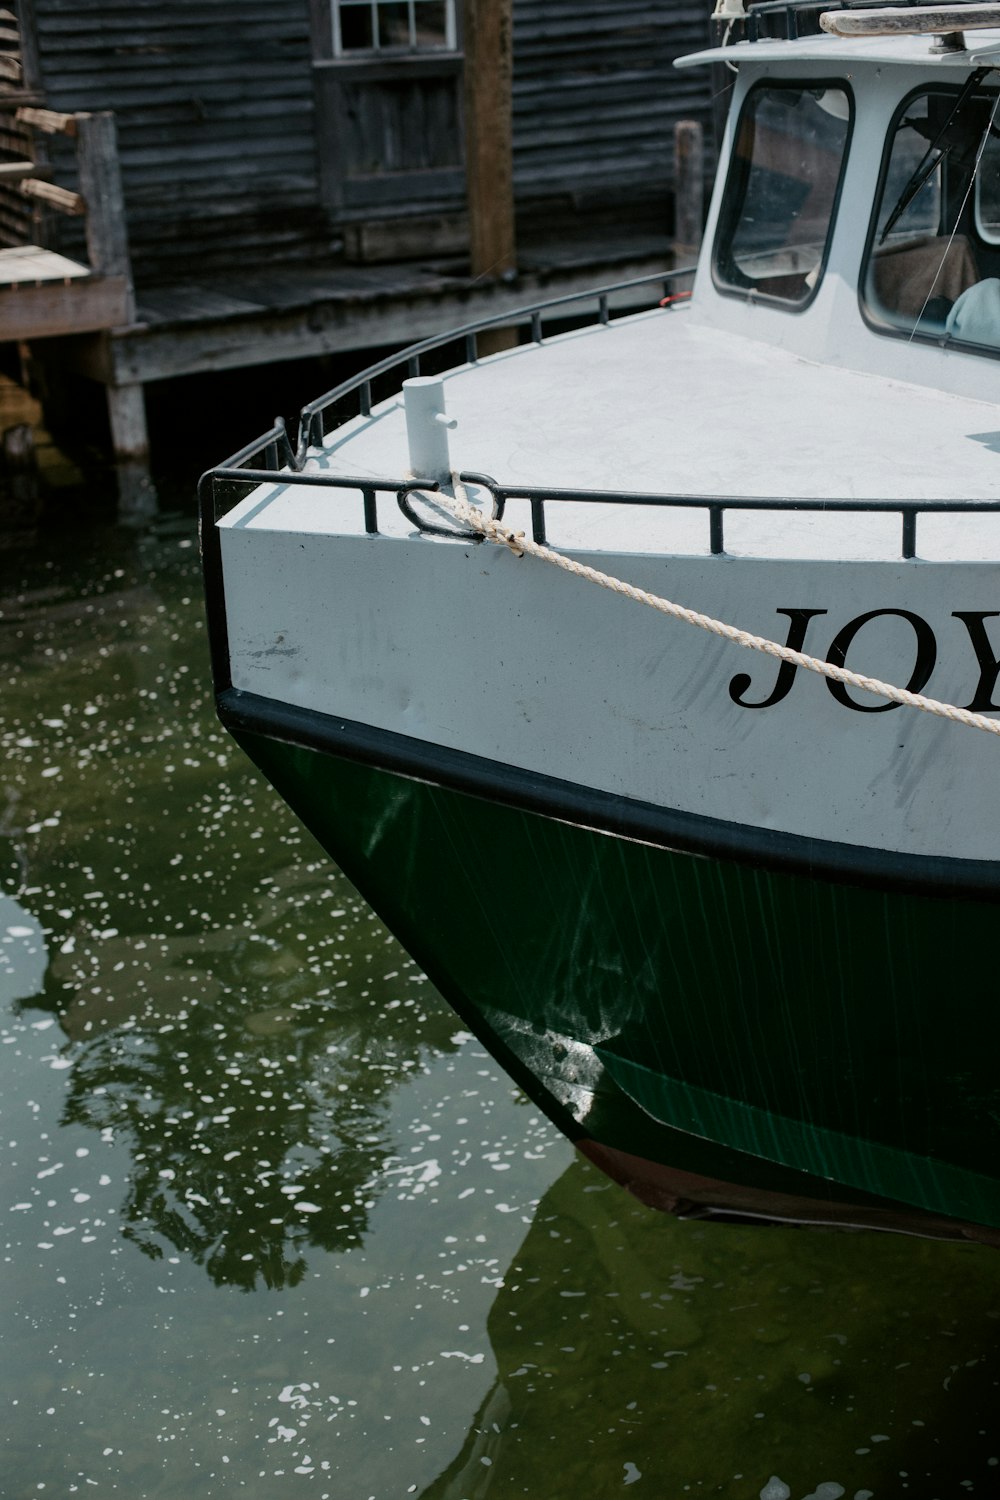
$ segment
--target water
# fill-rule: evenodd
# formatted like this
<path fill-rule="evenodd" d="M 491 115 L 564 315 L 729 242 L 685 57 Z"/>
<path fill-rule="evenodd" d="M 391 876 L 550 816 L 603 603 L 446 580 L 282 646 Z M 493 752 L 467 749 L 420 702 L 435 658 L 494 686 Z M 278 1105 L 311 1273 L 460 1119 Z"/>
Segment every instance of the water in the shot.
<path fill-rule="evenodd" d="M 193 519 L 180 513 L 141 535 L 62 523 L 34 547 L 0 555 L 0 1139 L 3 1149 L 2 1500 L 92 1493 L 173 1500 L 239 1496 L 455 1499 L 714 1495 L 743 1500 L 990 1496 L 1000 1494 L 1000 1254 L 986 1249 L 863 1235 L 679 1223 L 641 1208 L 583 1164 L 501 1073 L 216 726 L 210 706 Z"/>

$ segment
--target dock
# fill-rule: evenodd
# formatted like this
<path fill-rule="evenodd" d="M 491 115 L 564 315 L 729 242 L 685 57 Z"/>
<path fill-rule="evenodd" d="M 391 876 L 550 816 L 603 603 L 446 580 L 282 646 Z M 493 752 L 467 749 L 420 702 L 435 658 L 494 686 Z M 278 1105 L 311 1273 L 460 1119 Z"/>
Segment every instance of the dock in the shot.
<path fill-rule="evenodd" d="M 552 20 L 541 0 L 487 6 L 482 0 L 446 0 L 442 34 L 414 33 L 406 47 L 345 41 L 324 6 L 261 4 L 243 29 L 216 5 L 189 8 L 166 27 L 154 6 L 134 13 L 73 0 L 6 0 L 14 9 L 0 12 L 0 246 L 0 342 L 25 344 L 51 392 L 65 375 L 82 375 L 103 386 L 115 462 L 135 475 L 149 465 L 146 390 L 161 382 L 332 355 L 359 357 L 548 300 L 668 270 L 700 230 L 703 169 L 675 132 L 707 113 L 705 84 L 670 72 L 672 58 L 703 41 L 704 15 L 692 0 L 637 6 L 626 25 L 604 5 Z M 682 215 L 684 173 L 693 187 L 693 214 Z"/>
<path fill-rule="evenodd" d="M 402 345 L 481 319 L 513 313 L 529 304 L 669 270 L 676 258 L 668 235 L 651 229 L 630 235 L 564 225 L 545 236 L 527 236 L 518 248 L 517 266 L 498 274 L 473 274 L 467 257 L 435 255 L 429 240 L 427 258 L 355 264 L 342 258 L 241 265 L 238 244 L 229 270 L 194 271 L 173 282 L 134 287 L 113 113 L 61 116 L 33 109 L 27 113 L 34 129 L 60 131 L 76 143 L 81 194 L 40 183 L 51 206 L 80 217 L 87 253 L 80 260 L 32 244 L 0 251 L 0 339 L 30 343 L 35 362 L 100 382 L 106 394 L 112 446 L 123 490 L 142 496 L 148 485 L 149 442 L 145 407 L 147 387 L 166 380 Z"/>
<path fill-rule="evenodd" d="M 57 362 L 61 370 L 97 381 L 105 388 L 116 462 L 133 470 L 148 463 L 146 389 L 161 381 L 300 360 L 401 346 L 480 319 L 512 313 L 537 301 L 591 291 L 594 287 L 668 271 L 675 259 L 668 236 L 649 233 L 625 246 L 608 236 L 568 236 L 556 242 L 527 240 L 520 250 L 517 271 L 503 276 L 472 276 L 462 261 L 412 261 L 373 265 L 295 263 L 266 270 L 256 266 L 226 274 L 196 275 L 174 284 L 140 288 L 135 295 L 132 319 L 85 334 L 47 339 L 33 348 L 34 357 Z M 636 292 L 635 307 L 648 303 L 648 293 Z"/>
<path fill-rule="evenodd" d="M 0 330 L 5 341 L 27 342 L 48 337 L 87 333 L 121 326 L 128 317 L 128 290 L 125 278 L 100 276 L 88 266 L 56 252 L 32 244 L 0 250 Z"/>

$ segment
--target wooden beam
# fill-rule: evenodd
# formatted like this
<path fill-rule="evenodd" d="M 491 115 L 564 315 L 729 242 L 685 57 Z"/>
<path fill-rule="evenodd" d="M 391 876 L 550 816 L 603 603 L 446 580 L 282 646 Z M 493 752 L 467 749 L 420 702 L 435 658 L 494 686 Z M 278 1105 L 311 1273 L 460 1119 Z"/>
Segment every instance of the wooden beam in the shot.
<path fill-rule="evenodd" d="M 148 383 L 175 376 L 221 371 L 327 354 L 403 345 L 479 318 L 516 312 L 537 298 L 589 293 L 600 280 L 628 280 L 664 270 L 664 259 L 661 255 L 600 269 L 590 265 L 552 275 L 521 274 L 514 283 L 483 281 L 473 286 L 458 282 L 453 290 L 417 291 L 398 296 L 333 298 L 306 307 L 159 326 L 151 322 L 112 332 L 105 347 L 88 350 L 89 373 L 117 384 Z M 641 287 L 615 301 L 616 309 L 649 307 L 656 298 Z"/>
<path fill-rule="evenodd" d="M 21 39 L 21 56 L 23 88 L 31 91 L 38 95 L 38 99 L 22 98 L 21 103 L 45 103 L 41 88 L 41 71 L 35 15 L 35 0 L 18 0 L 17 9 L 18 23 Z"/>
<path fill-rule="evenodd" d="M 22 87 L 8 92 L 0 93 L 0 114 L 11 112 L 23 107 L 43 103 L 43 96 L 36 90 L 26 87 Z"/>
<path fill-rule="evenodd" d="M 465 111 L 466 163 L 472 276 L 503 276 L 516 270 L 512 153 L 512 0 L 463 0 L 463 44 L 465 56 Z"/>
<path fill-rule="evenodd" d="M 89 261 L 93 270 L 100 275 L 122 277 L 132 286 L 131 265 L 114 114 L 109 111 L 93 114 L 78 114 L 77 153 L 80 187 L 86 206 L 86 235 Z M 131 312 L 125 322 L 133 320 Z"/>
<path fill-rule="evenodd" d="M 68 136 L 75 136 L 77 132 L 77 115 L 58 112 L 43 108 L 23 106 L 17 109 L 15 118 L 18 122 L 29 125 L 48 134 L 64 134 Z"/>
<path fill-rule="evenodd" d="M 400 215 L 388 220 L 377 219 L 344 225 L 345 252 L 349 260 L 368 264 L 389 263 L 400 260 L 463 255 L 468 246 L 468 222 L 465 213 L 435 215 Z"/>
<path fill-rule="evenodd" d="M 127 285 L 122 278 L 95 278 L 14 286 L 0 290 L 0 328 L 3 340 L 13 342 L 110 328 L 126 323 Z"/>
<path fill-rule="evenodd" d="M 21 192 L 29 197 L 41 200 L 51 207 L 69 215 L 82 216 L 87 210 L 85 202 L 81 195 L 59 186 L 36 178 L 28 178 L 21 182 Z"/>
<path fill-rule="evenodd" d="M 0 162 L 0 182 L 19 181 L 33 176 L 38 169 L 34 162 L 23 160 L 19 161 Z"/>

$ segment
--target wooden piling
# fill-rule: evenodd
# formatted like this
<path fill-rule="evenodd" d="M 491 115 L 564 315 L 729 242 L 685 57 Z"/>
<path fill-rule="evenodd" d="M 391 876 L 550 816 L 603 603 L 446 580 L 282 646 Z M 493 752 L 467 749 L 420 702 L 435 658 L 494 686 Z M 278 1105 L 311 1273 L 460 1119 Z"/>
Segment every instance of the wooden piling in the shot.
<path fill-rule="evenodd" d="M 92 270 L 101 276 L 124 277 L 128 286 L 126 322 L 134 322 L 135 310 L 128 237 L 114 114 L 110 111 L 76 116 L 79 180 L 87 211 L 86 226 L 88 257 Z M 149 472 L 149 441 L 143 385 L 137 383 L 119 384 L 112 382 L 105 387 L 113 450 L 118 472 L 119 514 L 124 518 L 142 518 L 155 512 L 156 498 Z"/>
<path fill-rule="evenodd" d="M 4 431 L 0 440 L 2 447 L 4 480 L 7 492 L 16 505 L 27 507 L 34 505 L 38 497 L 38 472 L 33 429 L 29 423 L 19 423 Z"/>
<path fill-rule="evenodd" d="M 513 35 L 512 0 L 464 0 L 463 25 L 466 169 L 470 243 L 470 271 L 472 276 L 509 281 L 516 273 L 516 243 L 514 210 L 512 101 Z M 478 352 L 484 356 L 515 346 L 518 337 L 510 330 L 500 328 L 479 336 Z"/>
<path fill-rule="evenodd" d="M 86 234 L 88 258 L 92 271 L 101 276 L 125 276 L 130 284 L 130 303 L 127 322 L 134 319 L 134 301 L 131 291 L 131 264 L 114 113 L 106 112 L 77 115 L 78 170 L 80 191 L 86 206 Z"/>
<path fill-rule="evenodd" d="M 18 423 L 0 433 L 0 552 L 17 546 L 28 545 L 34 540 L 41 506 L 41 499 L 34 433 L 30 423 Z"/>
<path fill-rule="evenodd" d="M 697 258 L 702 236 L 704 217 L 704 151 L 703 128 L 699 122 L 688 120 L 677 122 L 674 129 L 675 187 L 675 220 L 673 249 L 677 263 L 682 264 L 693 261 Z"/>
<path fill-rule="evenodd" d="M 512 152 L 512 0 L 464 0 L 464 19 L 466 164 L 470 229 L 470 268 L 473 275 L 501 276 L 516 269 Z"/>

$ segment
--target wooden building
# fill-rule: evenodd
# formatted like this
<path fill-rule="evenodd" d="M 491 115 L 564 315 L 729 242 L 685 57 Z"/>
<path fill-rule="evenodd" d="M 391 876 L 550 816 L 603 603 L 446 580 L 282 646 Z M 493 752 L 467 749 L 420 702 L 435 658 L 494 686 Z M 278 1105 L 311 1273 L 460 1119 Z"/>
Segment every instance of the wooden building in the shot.
<path fill-rule="evenodd" d="M 483 60 L 467 79 L 461 0 L 174 0 L 7 0 L 20 34 L 24 76 L 0 91 L 0 162 L 32 154 L 38 176 L 71 193 L 80 189 L 74 141 L 60 133 L 43 135 L 17 115 L 18 105 L 76 117 L 114 112 L 133 300 L 129 322 L 60 347 L 59 356 L 108 385 L 116 445 L 123 455 L 144 450 L 141 386 L 165 377 L 397 342 L 578 284 L 662 264 L 672 227 L 673 125 L 682 118 L 708 121 L 708 80 L 672 70 L 672 58 L 707 41 L 709 14 L 696 0 L 513 0 L 512 168 L 517 227 L 516 268 L 470 268 L 463 98 L 491 71 Z M 70 256 L 85 254 L 80 220 L 53 212 L 0 179 L 0 243 L 35 241 Z"/>

